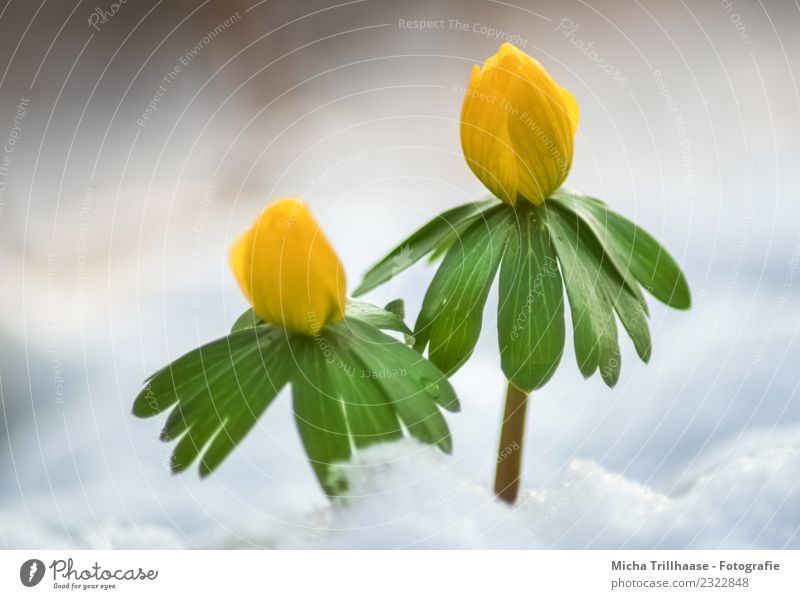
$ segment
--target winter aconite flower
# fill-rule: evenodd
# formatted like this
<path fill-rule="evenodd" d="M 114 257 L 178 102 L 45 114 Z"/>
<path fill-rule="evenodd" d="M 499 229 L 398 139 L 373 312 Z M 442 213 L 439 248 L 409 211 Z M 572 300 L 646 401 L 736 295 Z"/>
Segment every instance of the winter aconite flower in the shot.
<path fill-rule="evenodd" d="M 230 249 L 230 265 L 243 292 L 252 305 L 233 322 L 230 333 L 186 353 L 149 377 L 133 405 L 133 415 L 145 418 L 168 412 L 159 438 L 176 444 L 168 464 L 173 472 L 182 472 L 199 459 L 199 476 L 209 476 L 231 454 L 285 388 L 291 388 L 293 414 L 301 442 L 323 491 L 332 497 L 349 491 L 343 470 L 334 468 L 367 447 L 408 436 L 451 453 L 452 439 L 442 410 L 457 411 L 460 406 L 454 390 L 442 371 L 410 347 L 411 331 L 404 322 L 403 300 L 392 301 L 384 308 L 345 298 L 345 275 L 338 258 L 303 201 L 288 197 L 269 205 Z"/>
<path fill-rule="evenodd" d="M 679 266 L 655 238 L 595 197 L 561 187 L 571 165 L 579 111 L 575 99 L 549 76 L 539 63 L 508 43 L 480 67 L 473 68 L 461 115 L 461 143 L 469 166 L 495 196 L 448 209 L 414 232 L 368 270 L 354 295 L 364 294 L 425 257 L 444 257 L 426 292 L 413 332 L 414 347 L 450 376 L 469 360 L 481 335 L 485 305 L 494 282 L 498 278 L 497 335 L 501 366 L 508 382 L 494 488 L 498 497 L 513 504 L 519 489 L 528 393 L 548 383 L 562 360 L 567 332 L 566 306 L 570 309 L 574 352 L 580 373 L 587 378 L 597 372 L 609 387 L 615 386 L 621 373 L 620 325 L 630 338 L 639 357 L 646 363 L 652 355 L 645 290 L 672 308 L 688 309 L 691 301 L 689 287 Z"/>
<path fill-rule="evenodd" d="M 239 237 L 232 247 L 229 255 L 231 268 L 242 291 L 260 318 L 271 324 L 284 327 L 293 332 L 309 335 L 314 335 L 327 324 L 340 320 L 344 317 L 346 302 L 346 281 L 343 269 L 335 252 L 304 202 L 294 198 L 286 198 L 274 202 L 265 209 L 251 228 Z"/>
<path fill-rule="evenodd" d="M 563 183 L 570 169 L 579 111 L 575 98 L 566 90 L 557 84 L 540 63 L 512 45 L 507 43 L 481 67 L 474 65 L 461 114 L 461 140 L 463 152 L 472 171 L 494 195 L 511 205 L 516 205 L 520 198 L 539 205 Z"/>

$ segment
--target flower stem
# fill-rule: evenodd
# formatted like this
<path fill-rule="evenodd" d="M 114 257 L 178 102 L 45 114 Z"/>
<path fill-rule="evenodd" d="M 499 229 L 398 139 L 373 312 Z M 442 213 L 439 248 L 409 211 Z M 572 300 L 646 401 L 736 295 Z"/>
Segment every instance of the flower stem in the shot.
<path fill-rule="evenodd" d="M 522 453 L 528 398 L 528 394 L 520 390 L 509 381 L 507 390 L 505 407 L 498 452 L 495 482 L 495 493 L 498 498 L 510 504 L 515 503 L 519 491 L 521 468 Z"/>

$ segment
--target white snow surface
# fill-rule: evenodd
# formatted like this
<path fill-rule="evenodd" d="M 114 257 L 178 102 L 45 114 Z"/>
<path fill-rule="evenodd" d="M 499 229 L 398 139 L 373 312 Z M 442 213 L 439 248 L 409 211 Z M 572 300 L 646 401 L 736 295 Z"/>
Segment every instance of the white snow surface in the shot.
<path fill-rule="evenodd" d="M 572 459 L 559 482 L 551 487 L 522 489 L 517 504 L 512 507 L 496 499 L 488 486 L 453 469 L 449 456 L 409 439 L 365 450 L 351 463 L 337 467 L 350 482 L 350 495 L 345 499 L 321 503 L 307 510 L 294 527 L 274 521 L 241 529 L 209 541 L 208 546 L 308 549 L 471 548 L 492 549 L 595 548 L 800 548 L 800 428 L 762 434 L 754 431 L 738 444 L 713 450 L 693 471 L 672 482 L 670 491 L 656 489 L 607 470 L 590 460 Z M 164 526 L 107 524 L 87 527 L 71 539 L 71 546 L 101 548 L 178 548 L 196 546 Z M 0 513 L 6 543 L 11 546 L 29 546 L 31 531 L 10 513 Z M 63 546 L 64 540 L 55 535 L 38 539 L 42 546 Z"/>
<path fill-rule="evenodd" d="M 447 459 L 436 450 L 408 441 L 373 448 L 359 456 L 356 468 L 346 467 L 355 495 L 328 508 L 318 538 L 287 546 L 337 548 L 721 548 L 800 548 L 800 430 L 785 431 L 766 444 L 756 433 L 740 449 L 711 456 L 675 490 L 667 494 L 609 471 L 588 460 L 572 460 L 559 484 L 549 488 L 522 490 L 517 506 L 511 507 L 495 499 L 487 486 L 451 472 Z"/>

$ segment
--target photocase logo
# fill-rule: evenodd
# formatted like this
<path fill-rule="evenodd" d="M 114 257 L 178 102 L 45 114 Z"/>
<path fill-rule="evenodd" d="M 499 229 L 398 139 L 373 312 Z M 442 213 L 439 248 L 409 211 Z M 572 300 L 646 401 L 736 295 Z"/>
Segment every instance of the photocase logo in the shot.
<path fill-rule="evenodd" d="M 30 559 L 23 563 L 20 569 L 20 579 L 22 584 L 27 587 L 33 587 L 40 583 L 45 574 L 45 566 L 43 562 L 37 559 Z"/>

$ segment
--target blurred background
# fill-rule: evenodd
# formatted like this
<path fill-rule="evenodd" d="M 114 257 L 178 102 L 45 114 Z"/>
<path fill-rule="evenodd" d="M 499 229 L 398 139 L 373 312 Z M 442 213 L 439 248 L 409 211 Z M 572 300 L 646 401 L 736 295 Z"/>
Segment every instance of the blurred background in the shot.
<path fill-rule="evenodd" d="M 238 1 L 36 2 L 8 0 L 0 9 L 0 423 L 0 547 L 420 547 L 800 547 L 800 424 L 797 272 L 800 259 L 800 36 L 800 5 L 779 0 L 587 1 Z M 333 508 L 320 493 L 300 446 L 285 393 L 214 476 L 201 482 L 194 470 L 172 477 L 167 464 L 171 447 L 158 441 L 159 422 L 132 418 L 131 403 L 148 375 L 188 350 L 223 335 L 246 306 L 227 267 L 227 248 L 269 200 L 294 194 L 308 201 L 346 266 L 351 290 L 372 262 L 432 216 L 485 193 L 459 151 L 458 117 L 469 72 L 507 40 L 535 57 L 578 99 L 582 113 L 569 185 L 601 198 L 659 238 L 685 269 L 693 292 L 693 310 L 677 313 L 651 300 L 654 358 L 642 365 L 624 338 L 622 376 L 616 390 L 578 374 L 570 342 L 557 376 L 531 399 L 522 506 L 513 511 L 493 502 L 490 489 L 504 393 L 495 330 L 496 289 L 491 297 L 477 354 L 454 379 L 464 411 L 449 417 L 456 453 L 446 460 L 414 447 L 372 457 L 395 473 L 365 482 L 363 497 Z M 366 298 L 378 305 L 402 295 L 413 322 L 433 270 L 421 263 Z"/>

